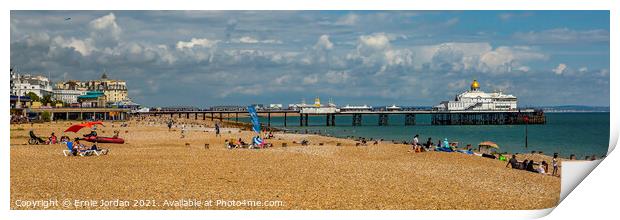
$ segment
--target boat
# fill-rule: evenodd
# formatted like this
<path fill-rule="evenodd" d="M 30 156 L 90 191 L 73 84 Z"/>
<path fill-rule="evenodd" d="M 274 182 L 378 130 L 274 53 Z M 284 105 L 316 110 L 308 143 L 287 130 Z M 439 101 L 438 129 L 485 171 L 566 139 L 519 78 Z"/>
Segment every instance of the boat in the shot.
<path fill-rule="evenodd" d="M 402 110 L 402 108 L 394 105 L 386 107 L 386 110 L 389 111 L 398 111 Z"/>
<path fill-rule="evenodd" d="M 124 144 L 124 139 L 120 138 L 110 137 L 102 137 L 94 136 L 90 136 L 82 139 L 85 141 L 89 142 L 106 143 Z"/>

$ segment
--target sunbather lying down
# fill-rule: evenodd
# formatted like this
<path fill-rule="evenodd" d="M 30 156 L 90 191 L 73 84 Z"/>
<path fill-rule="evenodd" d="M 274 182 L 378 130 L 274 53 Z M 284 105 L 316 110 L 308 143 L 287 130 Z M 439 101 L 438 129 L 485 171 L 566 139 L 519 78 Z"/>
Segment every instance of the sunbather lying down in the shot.
<path fill-rule="evenodd" d="M 77 139 L 73 142 L 69 141 L 65 143 L 67 147 L 67 150 L 63 150 L 63 154 L 66 156 L 90 156 L 95 155 L 99 156 L 102 155 L 106 155 L 109 153 L 109 149 L 98 148 L 95 143 L 92 147 L 88 148 L 82 144 L 80 143 L 78 139 Z"/>

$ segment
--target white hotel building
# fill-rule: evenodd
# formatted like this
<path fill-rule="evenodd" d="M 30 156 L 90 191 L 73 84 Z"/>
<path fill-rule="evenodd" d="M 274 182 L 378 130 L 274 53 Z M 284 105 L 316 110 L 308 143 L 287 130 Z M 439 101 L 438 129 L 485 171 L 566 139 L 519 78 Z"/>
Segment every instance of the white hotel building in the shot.
<path fill-rule="evenodd" d="M 502 91 L 489 93 L 479 90 L 480 87 L 478 82 L 474 80 L 471 85 L 470 90 L 457 95 L 453 101 L 444 101 L 433 108 L 434 110 L 445 111 L 511 111 L 517 109 L 517 99 L 515 96 L 508 94 L 503 94 Z"/>
<path fill-rule="evenodd" d="M 48 78 L 40 75 L 20 74 L 15 73 L 11 68 L 10 77 L 10 91 L 11 95 L 19 96 L 23 96 L 31 92 L 35 93 L 35 94 L 41 98 L 46 95 L 52 95 L 53 91 L 51 84 Z"/>

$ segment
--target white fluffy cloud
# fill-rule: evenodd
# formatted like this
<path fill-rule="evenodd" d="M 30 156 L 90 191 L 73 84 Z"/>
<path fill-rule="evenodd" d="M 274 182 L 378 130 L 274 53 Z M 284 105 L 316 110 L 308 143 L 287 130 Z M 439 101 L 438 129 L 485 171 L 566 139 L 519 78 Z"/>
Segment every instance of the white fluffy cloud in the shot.
<path fill-rule="evenodd" d="M 413 64 L 413 53 L 408 49 L 395 49 L 391 47 L 390 41 L 391 37 L 385 33 L 377 33 L 370 35 L 363 35 L 359 37 L 355 52 L 347 54 L 347 59 L 355 61 L 358 60 L 367 66 L 380 66 L 380 70 L 376 73 L 383 73 L 384 71 L 392 66 L 398 65 L 405 66 L 409 66 Z"/>
<path fill-rule="evenodd" d="M 567 70 L 568 66 L 566 64 L 562 63 L 560 63 L 556 68 L 552 69 L 553 72 L 558 75 L 562 75 Z"/>
<path fill-rule="evenodd" d="M 116 22 L 116 16 L 112 13 L 109 14 L 104 16 L 103 16 L 91 21 L 89 24 L 92 29 L 107 33 L 114 37 L 117 41 L 120 37 L 121 32 L 121 28 L 119 26 Z"/>
<path fill-rule="evenodd" d="M 58 36 L 53 39 L 53 43 L 52 47 L 56 45 L 61 47 L 68 48 L 72 48 L 83 56 L 89 56 L 92 52 L 96 50 L 96 49 L 93 44 L 92 39 L 88 38 L 84 40 L 73 38 L 66 40 L 62 37 Z"/>
<path fill-rule="evenodd" d="M 516 70 L 523 72 L 528 72 L 531 68 L 524 64 L 530 61 L 541 60 L 545 60 L 549 57 L 534 48 L 519 46 L 501 46 L 494 49 L 488 42 L 468 43 L 464 43 L 452 42 L 435 45 L 417 47 L 414 49 L 416 57 L 415 58 L 416 68 L 429 68 L 433 70 L 458 72 L 459 71 L 472 71 L 488 73 L 501 73 L 512 72 Z"/>
<path fill-rule="evenodd" d="M 314 46 L 315 49 L 322 50 L 331 50 L 333 47 L 333 43 L 330 41 L 329 36 L 330 35 L 321 35 L 318 40 L 316 44 Z"/>
<path fill-rule="evenodd" d="M 218 41 L 216 40 L 210 40 L 206 38 L 193 38 L 189 41 L 178 41 L 176 45 L 176 48 L 180 50 L 186 49 L 190 49 L 196 47 L 212 48 L 213 47 L 217 45 Z"/>
<path fill-rule="evenodd" d="M 233 39 L 232 42 L 235 43 L 254 44 L 262 43 L 263 44 L 282 44 L 283 42 L 279 40 L 272 39 L 260 40 L 250 36 L 244 36 L 238 39 Z"/>

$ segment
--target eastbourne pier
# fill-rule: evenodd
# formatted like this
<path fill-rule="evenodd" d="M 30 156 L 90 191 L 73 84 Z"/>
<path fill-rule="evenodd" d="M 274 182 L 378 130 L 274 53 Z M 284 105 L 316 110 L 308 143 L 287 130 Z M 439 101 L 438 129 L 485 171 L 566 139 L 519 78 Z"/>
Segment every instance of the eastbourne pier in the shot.
<path fill-rule="evenodd" d="M 469 90 L 456 95 L 454 100 L 444 101 L 437 105 L 426 109 L 404 108 L 393 106 L 382 108 L 373 108 L 369 106 L 348 106 L 338 107 L 330 101 L 328 105 L 322 105 L 317 97 L 314 104 L 296 104 L 286 109 L 260 108 L 256 111 L 263 118 L 262 122 L 271 127 L 272 117 L 283 117 L 283 127 L 289 126 L 289 117 L 298 117 L 298 126 L 310 126 L 308 117 L 321 117 L 326 119 L 320 126 L 336 126 L 336 117 L 351 117 L 351 124 L 341 124 L 337 126 L 361 126 L 363 116 L 378 115 L 377 126 L 389 126 L 390 116 L 397 115 L 404 115 L 404 124 L 408 126 L 416 126 L 416 115 L 430 115 L 432 125 L 506 125 L 529 124 L 546 124 L 546 117 L 542 110 L 530 108 L 517 108 L 517 99 L 514 95 L 504 94 L 501 90 L 489 93 L 481 91 L 479 83 L 474 79 Z M 107 120 L 124 120 L 136 116 L 147 116 L 210 120 L 225 120 L 239 122 L 239 117 L 247 117 L 247 108 L 225 109 L 219 109 L 215 108 L 207 109 L 188 108 L 170 109 L 155 108 L 144 111 L 130 111 L 126 109 L 107 109 L 101 108 L 97 109 L 81 108 L 55 108 L 53 109 L 39 109 L 38 112 L 47 111 L 51 113 L 53 120 L 64 119 L 83 119 L 92 117 Z"/>

